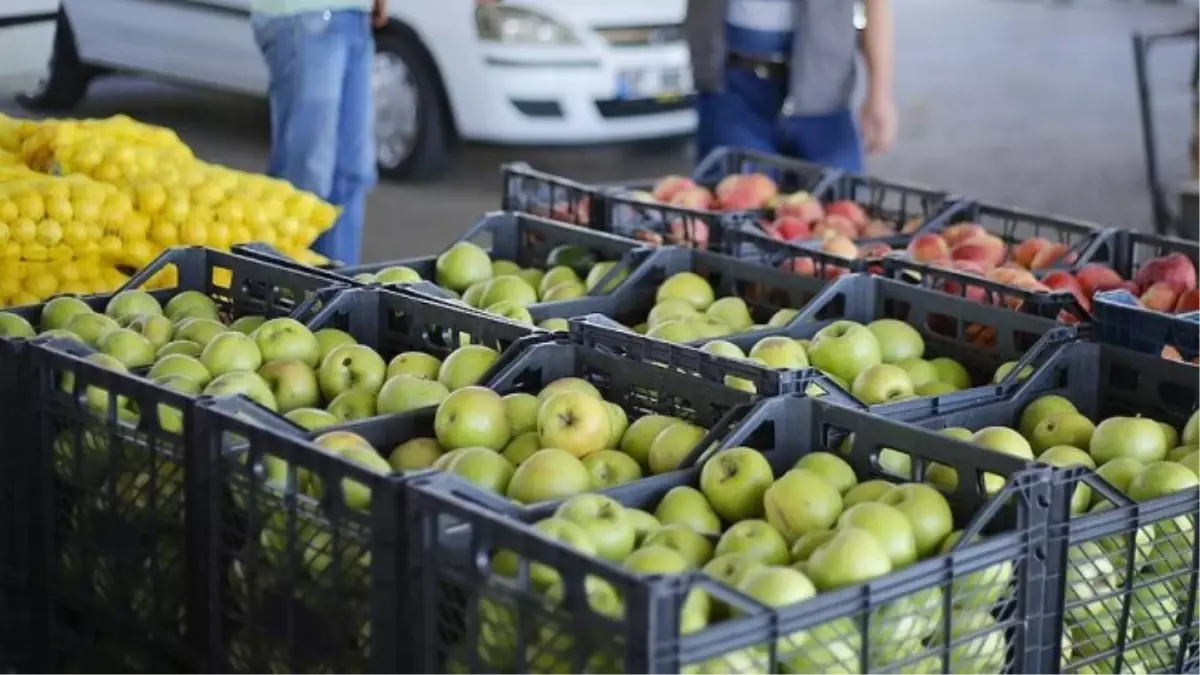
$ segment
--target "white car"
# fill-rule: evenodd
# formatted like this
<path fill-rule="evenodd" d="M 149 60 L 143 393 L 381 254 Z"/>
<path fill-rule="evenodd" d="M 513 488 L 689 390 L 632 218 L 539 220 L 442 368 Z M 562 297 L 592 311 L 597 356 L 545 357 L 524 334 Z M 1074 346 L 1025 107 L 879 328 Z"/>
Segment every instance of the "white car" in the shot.
<path fill-rule="evenodd" d="M 572 145 L 647 140 L 686 135 L 695 128 L 689 58 L 681 33 L 685 0 L 521 0 L 480 5 L 472 0 L 402 0 L 390 2 L 391 23 L 378 32 L 375 77 L 379 166 L 385 177 L 430 176 L 447 163 L 459 139 L 500 144 Z M 51 70 L 38 93 L 22 99 L 28 107 L 64 112 L 80 101 L 93 77 L 114 69 L 258 96 L 265 96 L 267 73 L 249 27 L 249 0 L 61 0 Z"/>

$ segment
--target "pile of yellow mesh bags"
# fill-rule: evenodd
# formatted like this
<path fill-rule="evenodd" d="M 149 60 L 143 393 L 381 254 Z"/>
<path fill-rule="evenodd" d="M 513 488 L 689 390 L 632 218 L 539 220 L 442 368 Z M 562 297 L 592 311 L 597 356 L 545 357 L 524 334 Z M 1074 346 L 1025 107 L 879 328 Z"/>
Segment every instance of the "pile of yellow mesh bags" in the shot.
<path fill-rule="evenodd" d="M 35 303 L 60 293 L 110 293 L 134 272 L 171 246 L 198 245 L 221 249 L 240 243 L 263 241 L 305 264 L 327 262 L 308 247 L 334 223 L 338 213 L 333 206 L 283 181 L 199 161 L 174 132 L 120 116 L 95 120 L 22 120 L 0 116 L 0 307 Z M 174 284 L 166 273 L 152 285 Z"/>

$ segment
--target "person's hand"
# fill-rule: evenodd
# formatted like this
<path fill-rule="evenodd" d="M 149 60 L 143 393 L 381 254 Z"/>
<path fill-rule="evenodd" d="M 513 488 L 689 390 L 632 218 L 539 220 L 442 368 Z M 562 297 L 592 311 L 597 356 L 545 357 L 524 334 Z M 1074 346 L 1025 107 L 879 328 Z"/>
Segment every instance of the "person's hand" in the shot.
<path fill-rule="evenodd" d="M 383 28 L 387 23 L 388 19 L 387 0 L 374 0 L 372 11 L 372 23 L 377 28 Z"/>
<path fill-rule="evenodd" d="M 860 128 L 865 150 L 870 154 L 877 154 L 887 152 L 894 143 L 898 127 L 896 107 L 893 98 L 889 96 L 868 95 L 862 106 L 860 113 Z"/>

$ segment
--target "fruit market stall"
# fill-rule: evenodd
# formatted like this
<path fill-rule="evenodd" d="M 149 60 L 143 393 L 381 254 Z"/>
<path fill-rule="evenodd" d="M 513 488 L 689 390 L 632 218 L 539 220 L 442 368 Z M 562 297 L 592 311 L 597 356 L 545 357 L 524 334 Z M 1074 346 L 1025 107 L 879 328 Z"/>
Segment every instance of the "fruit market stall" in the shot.
<path fill-rule="evenodd" d="M 738 149 L 720 149 L 692 175 L 594 186 L 520 166 L 506 167 L 503 201 L 443 251 L 346 269 L 307 250 L 338 215 L 333 207 L 276 181 L 203 163 L 169 131 L 123 119 L 0 122 L 0 663 L 17 672 L 436 672 L 920 673 L 1195 672 L 1200 664 L 1196 537 L 1200 522 L 1196 246 Z"/>

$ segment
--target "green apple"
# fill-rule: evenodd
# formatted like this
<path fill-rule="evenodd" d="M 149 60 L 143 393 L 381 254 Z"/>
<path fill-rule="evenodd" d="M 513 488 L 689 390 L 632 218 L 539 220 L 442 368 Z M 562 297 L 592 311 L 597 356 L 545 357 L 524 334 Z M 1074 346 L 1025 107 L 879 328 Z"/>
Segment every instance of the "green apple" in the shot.
<path fill-rule="evenodd" d="M 351 421 L 365 419 L 376 416 L 377 412 L 376 405 L 376 392 L 366 388 L 352 388 L 341 393 L 329 403 L 327 410 L 341 421 Z"/>
<path fill-rule="evenodd" d="M 335 425 L 340 421 L 327 411 L 315 408 L 298 408 L 289 411 L 284 415 L 286 419 L 307 430 L 316 430 Z"/>
<path fill-rule="evenodd" d="M 147 367 L 153 364 L 155 356 L 155 348 L 144 336 L 127 328 L 118 328 L 107 333 L 101 341 L 100 347 L 103 352 L 116 358 L 124 364 L 127 368 L 132 369 Z"/>
<path fill-rule="evenodd" d="M 1077 447 L 1066 445 L 1057 445 L 1044 450 L 1038 457 L 1038 461 L 1053 466 L 1063 467 L 1078 466 L 1085 466 L 1096 469 L 1095 461 L 1085 452 Z M 1081 514 L 1087 511 L 1092 499 L 1092 491 L 1089 485 L 1081 483 L 1076 486 L 1072 495 L 1070 508 L 1072 514 Z"/>
<path fill-rule="evenodd" d="M 939 381 L 932 381 L 923 383 L 914 387 L 915 394 L 920 397 L 927 397 L 938 396 L 958 391 L 952 384 Z"/>
<path fill-rule="evenodd" d="M 657 302 L 648 313 L 646 321 L 649 327 L 653 327 L 659 324 L 669 321 L 685 319 L 698 316 L 698 311 L 692 304 L 685 300 L 672 298 Z"/>
<path fill-rule="evenodd" d="M 493 274 L 492 263 L 489 254 L 477 245 L 470 242 L 459 241 L 437 257 L 435 264 L 436 282 L 440 285 L 460 293 L 474 283 L 490 279 Z"/>
<path fill-rule="evenodd" d="M 702 571 L 707 575 L 729 586 L 736 588 L 745 577 L 754 571 L 765 567 L 765 563 L 758 559 L 744 553 L 727 553 L 718 554 L 704 566 Z M 714 599 L 713 607 L 714 613 L 720 618 L 728 616 L 730 608 L 724 603 Z"/>
<path fill-rule="evenodd" d="M 504 403 L 511 433 L 515 436 L 537 429 L 537 418 L 539 403 L 537 397 L 531 394 L 518 392 L 505 395 L 502 399 Z"/>
<path fill-rule="evenodd" d="M 652 514 L 643 510 L 629 507 L 626 507 L 626 514 L 635 530 L 635 547 L 640 547 L 648 535 L 663 526 Z"/>
<path fill-rule="evenodd" d="M 775 369 L 790 368 L 796 369 L 807 368 L 809 364 L 809 359 L 804 349 L 794 340 L 786 336 L 771 336 L 759 340 L 751 349 L 748 356 L 762 359 L 770 367 Z"/>
<path fill-rule="evenodd" d="M 1017 431 L 1004 427 L 993 426 L 978 430 L 971 436 L 971 442 L 997 452 L 1011 455 L 1032 461 L 1034 456 L 1031 446 Z M 989 473 L 984 476 L 985 491 L 989 496 L 993 495 L 1002 489 L 1008 479 L 999 475 Z"/>
<path fill-rule="evenodd" d="M 161 360 L 170 355 L 185 355 L 198 359 L 203 350 L 202 346 L 194 342 L 183 340 L 176 340 L 167 343 L 158 349 L 155 356 L 156 361 Z"/>
<path fill-rule="evenodd" d="M 470 448 L 461 448 L 444 452 L 436 459 L 430 468 L 437 471 L 447 471 L 455 459 Z"/>
<path fill-rule="evenodd" d="M 518 466 L 541 449 L 541 441 L 536 431 L 528 431 L 515 436 L 503 449 L 502 455 L 511 462 L 514 466 Z"/>
<path fill-rule="evenodd" d="M 783 534 L 790 545 L 806 532 L 816 529 L 830 529 L 841 514 L 843 506 L 840 493 L 818 473 L 807 469 L 792 469 L 777 480 L 768 488 L 763 497 L 765 514 L 769 523 Z"/>
<path fill-rule="evenodd" d="M 1173 448 L 1179 446 L 1179 433 L 1172 425 L 1159 421 L 1157 423 L 1166 440 L 1166 446 L 1169 448 Z M 1079 446 L 1083 448 L 1087 446 Z"/>
<path fill-rule="evenodd" d="M 770 318 L 767 325 L 770 327 L 781 328 L 787 326 L 799 314 L 798 310 L 789 308 L 784 308 L 775 312 Z"/>
<path fill-rule="evenodd" d="M 499 276 L 513 274 L 517 274 L 521 268 L 516 262 L 509 260 L 493 260 L 492 262 L 493 276 Z"/>
<path fill-rule="evenodd" d="M 310 330 L 298 321 L 285 317 L 268 320 L 252 334 L 262 356 L 264 362 L 293 360 L 302 362 L 312 368 L 319 366 L 320 352 L 320 345 Z"/>
<path fill-rule="evenodd" d="M 435 416 L 435 434 L 442 447 L 448 450 L 474 446 L 485 447 L 498 451 L 502 450 L 511 438 L 504 402 L 498 393 L 483 387 L 469 386 L 451 392 L 438 407 Z"/>
<path fill-rule="evenodd" d="M 771 607 L 787 607 L 811 598 L 818 593 L 811 580 L 804 574 L 792 568 L 775 566 L 766 566 L 752 571 L 745 576 L 737 586 L 737 590 L 761 603 Z M 787 658 L 807 647 L 808 631 L 801 631 L 787 635 L 781 636 L 776 644 L 776 649 L 780 658 Z"/>
<path fill-rule="evenodd" d="M 704 337 L 698 329 L 697 324 L 684 320 L 669 320 L 653 326 L 646 332 L 646 336 L 674 344 L 682 344 L 696 341 Z"/>
<path fill-rule="evenodd" d="M 1019 363 L 1016 361 L 1009 361 L 1000 365 L 995 372 L 991 380 L 991 384 L 998 384 L 1004 380 Z M 1034 370 L 1032 366 L 1026 365 L 1016 376 L 1015 381 L 1022 381 L 1029 378 L 1033 374 Z"/>
<path fill-rule="evenodd" d="M 581 494 L 569 498 L 556 510 L 555 516 L 575 523 L 584 529 L 594 545 L 597 553 L 600 557 L 613 562 L 622 562 L 634 549 L 636 534 L 633 524 L 629 520 L 622 505 L 611 497 L 594 494 Z"/>
<path fill-rule="evenodd" d="M 408 440 L 391 449 L 391 453 L 388 457 L 388 464 L 392 466 L 390 470 L 399 472 L 420 470 L 420 468 L 431 468 L 442 454 L 442 448 L 435 438 L 420 437 Z"/>
<path fill-rule="evenodd" d="M 740 297 L 731 296 L 717 299 L 704 311 L 708 317 L 719 321 L 737 332 L 743 331 L 751 326 L 754 322 L 746 302 Z"/>
<path fill-rule="evenodd" d="M 509 486 L 507 496 L 521 503 L 530 504 L 561 499 L 585 492 L 590 488 L 591 477 L 580 460 L 566 451 L 555 448 L 540 449 L 518 465 Z"/>
<path fill-rule="evenodd" d="M 681 525 L 688 527 L 700 534 L 717 536 L 721 531 L 721 524 L 719 518 L 700 491 L 690 486 L 676 486 L 668 491 L 659 502 L 654 514 L 662 526 Z"/>
<path fill-rule="evenodd" d="M 892 402 L 909 398 L 915 394 L 912 382 L 904 369 L 892 364 L 884 363 L 871 366 L 859 373 L 853 380 L 851 392 L 855 397 L 868 404 L 878 404 Z"/>
<path fill-rule="evenodd" d="M 571 268 L 578 274 L 584 274 L 597 263 L 597 255 L 584 246 L 569 244 L 563 244 L 554 247 L 546 257 L 546 267 L 566 266 Z"/>
<path fill-rule="evenodd" d="M 942 385 L 948 391 L 954 391 L 952 385 L 940 382 L 936 368 L 930 362 L 920 358 L 908 358 L 895 361 L 894 365 L 904 369 L 914 387 L 914 390 L 922 386 L 935 385 Z"/>
<path fill-rule="evenodd" d="M 487 307 L 502 302 L 510 302 L 521 307 L 526 307 L 538 301 L 537 293 L 525 280 L 513 274 L 492 277 L 486 284 L 478 301 L 480 306 Z"/>
<path fill-rule="evenodd" d="M 197 358 L 180 354 L 170 354 L 158 359 L 147 373 L 147 377 L 152 378 L 169 375 L 177 375 L 196 381 L 202 386 L 207 385 L 213 377 Z"/>
<path fill-rule="evenodd" d="M 713 558 L 713 543 L 700 533 L 685 525 L 665 525 L 649 533 L 642 545 L 647 547 L 654 546 L 661 546 L 678 552 L 688 564 L 689 569 L 697 569 L 702 567 Z"/>
<path fill-rule="evenodd" d="M 916 540 L 909 519 L 900 510 L 881 501 L 861 503 L 845 510 L 837 520 L 837 529 L 854 528 L 869 532 L 883 547 L 887 554 L 893 570 L 908 566 L 917 560 Z"/>
<path fill-rule="evenodd" d="M 170 342 L 175 327 L 166 316 L 150 314 L 152 315 L 137 315 L 130 320 L 127 327 L 146 338 L 156 350 L 164 346 Z"/>
<path fill-rule="evenodd" d="M 544 445 L 563 449 L 581 458 L 597 450 L 603 449 L 611 436 L 611 424 L 606 402 L 584 391 L 564 391 L 545 399 L 539 406 L 537 416 L 537 430 Z"/>
<path fill-rule="evenodd" d="M 419 274 L 411 268 L 406 266 L 393 266 L 382 269 L 375 274 L 375 282 L 381 284 L 408 283 L 414 283 L 422 280 Z"/>
<path fill-rule="evenodd" d="M 566 332 L 569 328 L 569 324 L 565 318 L 554 317 L 546 319 L 539 323 L 538 322 L 538 327 L 553 332 Z"/>
<path fill-rule="evenodd" d="M 537 289 L 539 296 L 543 296 L 552 288 L 565 282 L 572 282 L 582 285 L 583 281 L 573 269 L 567 266 L 551 266 L 538 283 Z"/>
<path fill-rule="evenodd" d="M 363 389 L 375 393 L 381 389 L 386 373 L 386 364 L 380 355 L 368 346 L 356 344 L 347 344 L 336 348 L 323 359 L 318 370 L 318 379 L 322 394 L 326 400 L 332 400 L 342 393 L 351 389 Z"/>
<path fill-rule="evenodd" d="M 730 342 L 723 340 L 714 340 L 702 345 L 701 350 L 708 353 L 732 359 L 744 359 L 747 357 L 738 346 Z"/>
<path fill-rule="evenodd" d="M 401 413 L 439 405 L 450 393 L 446 387 L 437 381 L 420 379 L 409 375 L 401 374 L 387 380 L 377 395 L 376 406 L 378 415 L 387 415 Z"/>
<path fill-rule="evenodd" d="M 686 271 L 674 274 L 663 282 L 656 291 L 656 302 L 661 302 L 668 299 L 678 299 L 683 300 L 699 311 L 706 310 L 715 300 L 713 289 L 706 278 L 694 272 Z"/>
<path fill-rule="evenodd" d="M 973 385 L 969 374 L 965 367 L 956 361 L 948 357 L 939 357 L 930 360 L 931 365 L 933 365 L 938 374 L 938 379 L 954 386 L 958 390 L 968 389 Z"/>
<path fill-rule="evenodd" d="M 825 452 L 814 452 L 801 457 L 795 464 L 793 468 L 810 470 L 820 475 L 831 485 L 844 495 L 852 488 L 857 485 L 857 477 L 852 468 L 846 461 L 831 453 Z"/>
<path fill-rule="evenodd" d="M 960 575 L 954 581 L 951 594 L 955 609 L 981 611 L 986 614 L 1001 598 L 1009 593 L 1009 587 L 1013 574 L 1013 565 L 1011 561 L 1005 561 L 984 568 L 966 575 Z M 939 554 L 949 554 L 961 539 L 964 531 L 958 530 L 949 534 L 942 542 L 938 550 Z M 980 541 L 981 537 L 976 537 L 973 541 Z"/>
<path fill-rule="evenodd" d="M 1143 463 L 1131 457 L 1116 457 L 1100 465 L 1096 473 L 1108 482 L 1120 492 L 1127 494 L 1129 485 L 1135 476 L 1143 470 Z M 1098 492 L 1095 496 L 1096 500 L 1100 499 Z"/>
<path fill-rule="evenodd" d="M 320 347 L 319 363 L 323 364 L 328 355 L 337 348 L 344 346 L 357 344 L 357 340 L 347 332 L 334 328 L 324 328 L 316 331 L 314 335 Z"/>
<path fill-rule="evenodd" d="M 436 380 L 442 362 L 435 356 L 420 351 L 410 351 L 398 354 L 388 363 L 385 377 L 389 379 L 395 376 L 403 374 L 426 380 Z"/>
<path fill-rule="evenodd" d="M 700 489 L 713 510 L 727 523 L 762 517 L 763 513 L 763 496 L 774 480 L 774 474 L 770 464 L 762 454 L 750 447 L 736 447 L 718 451 L 704 463 L 700 477 Z"/>
<path fill-rule="evenodd" d="M 790 561 L 794 564 L 807 563 L 813 552 L 836 535 L 838 530 L 811 530 L 803 535 L 794 542 L 789 551 Z"/>
<path fill-rule="evenodd" d="M 990 673 L 999 672 L 1004 669 L 1007 653 L 1004 628 L 996 623 L 995 619 L 986 612 L 957 610 L 948 619 L 950 629 L 949 672 L 962 673 Z M 942 631 L 935 630 L 930 637 L 931 644 L 942 645 L 945 636 Z"/>
<path fill-rule="evenodd" d="M 483 378 L 499 358 L 499 352 L 487 346 L 470 344 L 458 348 L 446 357 L 439 369 L 437 379 L 451 391 L 480 383 Z"/>
<path fill-rule="evenodd" d="M 533 325 L 533 319 L 528 309 L 509 301 L 502 301 L 485 307 L 484 312 L 509 320 L 513 322 L 531 326 Z"/>
<path fill-rule="evenodd" d="M 926 481 L 931 484 L 937 486 L 946 491 L 952 491 L 957 487 L 958 479 L 957 471 L 945 465 L 937 463 L 929 463 L 926 472 Z M 938 432 L 965 442 L 970 442 L 974 434 L 971 430 L 961 427 L 950 427 L 942 429 Z"/>
<path fill-rule="evenodd" d="M 257 372 L 271 389 L 278 405 L 279 412 L 286 413 L 299 408 L 312 408 L 320 404 L 320 390 L 316 374 L 307 363 L 297 360 L 268 361 Z"/>
<path fill-rule="evenodd" d="M 876 479 L 860 483 L 846 491 L 842 498 L 845 509 L 863 502 L 876 501 L 892 490 L 895 484 L 882 479 Z"/>
<path fill-rule="evenodd" d="M 658 545 L 642 546 L 631 553 L 622 563 L 623 567 L 636 573 L 648 575 L 680 574 L 687 571 L 689 567 L 686 559 L 677 551 L 669 547 Z"/>
<path fill-rule="evenodd" d="M 495 450 L 483 447 L 464 448 L 448 465 L 445 470 L 460 476 L 479 487 L 501 495 L 505 494 L 514 472 L 514 467 Z"/>
<path fill-rule="evenodd" d="M 1140 502 L 1149 501 L 1158 497 L 1196 487 L 1200 482 L 1195 473 L 1177 463 L 1162 461 L 1153 461 L 1146 464 L 1140 473 L 1133 477 L 1128 487 L 1127 493 L 1130 498 Z"/>
<path fill-rule="evenodd" d="M 195 381 L 179 375 L 162 375 L 148 379 L 154 383 L 174 391 L 192 396 L 197 396 L 201 394 L 203 388 L 201 384 Z M 159 427 L 165 432 L 180 435 L 184 433 L 183 411 L 175 406 L 164 404 L 158 404 L 157 409 Z"/>
<path fill-rule="evenodd" d="M 263 364 L 262 356 L 254 340 L 247 336 L 236 332 L 227 332 L 216 336 L 204 347 L 199 360 L 214 377 L 227 373 L 237 371 L 256 372 Z"/>
<path fill-rule="evenodd" d="M 529 285 L 536 290 L 540 289 L 541 282 L 545 275 L 545 271 L 539 268 L 523 268 L 514 273 L 521 278 Z"/>
<path fill-rule="evenodd" d="M 707 436 L 707 431 L 704 427 L 680 421 L 665 428 L 656 435 L 650 447 L 648 461 L 650 473 L 656 475 L 679 469 L 692 451 Z"/>
<path fill-rule="evenodd" d="M 896 509 L 906 517 L 913 533 L 918 558 L 926 558 L 932 554 L 953 529 L 953 517 L 948 500 L 934 488 L 928 485 L 910 483 L 896 486 L 881 496 L 878 501 Z"/>
<path fill-rule="evenodd" d="M 473 284 L 464 291 L 461 298 L 463 302 L 472 307 L 479 308 L 483 293 L 487 286 L 488 281 L 481 281 Z"/>
<path fill-rule="evenodd" d="M 163 314 L 163 310 L 160 304 L 150 293 L 140 290 L 127 290 L 118 293 L 111 298 L 105 308 L 105 314 L 118 321 L 125 317 L 140 314 Z"/>
<path fill-rule="evenodd" d="M 591 488 L 595 490 L 599 490 L 632 482 L 642 477 L 642 471 L 637 462 L 627 455 L 618 451 L 609 449 L 603 449 L 587 454 L 581 461 L 592 477 Z"/>
<path fill-rule="evenodd" d="M 848 639 L 833 639 L 819 642 L 810 642 L 802 649 L 787 655 L 781 654 L 781 672 L 794 673 L 825 674 L 859 673 L 863 671 L 860 665 L 859 649 Z M 940 661 L 933 659 L 931 668 L 927 670 L 915 670 L 911 665 L 898 671 L 903 673 L 916 672 L 938 672 Z"/>
<path fill-rule="evenodd" d="M 77 314 L 86 313 L 93 313 L 91 307 L 81 299 L 71 296 L 58 296 L 48 301 L 42 309 L 40 321 L 41 330 L 60 329 L 65 328 L 71 317 Z M 5 314 L 6 318 L 15 315 Z M 24 337 L 32 337 L 31 333 Z"/>
<path fill-rule="evenodd" d="M 1096 426 L 1088 447 L 1089 453 L 1100 466 L 1117 457 L 1130 457 L 1144 464 L 1164 459 L 1168 450 L 1167 441 L 1157 423 L 1147 418 L 1118 416 L 1106 419 Z"/>
<path fill-rule="evenodd" d="M 1063 445 L 1079 448 L 1088 448 L 1096 426 L 1086 417 L 1076 412 L 1062 412 L 1043 420 L 1035 427 L 1028 438 L 1035 454 L 1040 457 L 1043 452 L 1052 447 Z"/>
<path fill-rule="evenodd" d="M 1192 471 L 1196 475 L 1200 476 L 1200 451 L 1192 447 L 1186 446 L 1191 451 L 1176 459 L 1177 463 Z"/>
<path fill-rule="evenodd" d="M 1181 436 L 1181 444 L 1195 447 L 1200 445 L 1200 410 L 1196 410 L 1190 415 L 1183 429 Z"/>
<path fill-rule="evenodd" d="M 873 332 L 861 324 L 846 320 L 838 320 L 823 328 L 814 335 L 808 356 L 812 365 L 820 370 L 828 372 L 848 382 L 853 382 L 858 375 L 872 366 L 882 363 L 882 356 L 880 346 Z"/>
<path fill-rule="evenodd" d="M 649 452 L 654 440 L 661 431 L 671 425 L 681 422 L 678 418 L 662 415 L 652 414 L 636 418 L 622 437 L 619 449 L 624 453 L 636 460 L 643 469 L 649 470 Z"/>
<path fill-rule="evenodd" d="M 1032 402 L 1023 409 L 1018 426 L 1019 432 L 1027 438 L 1031 438 L 1036 427 L 1044 421 L 1062 413 L 1078 413 L 1077 409 L 1071 401 L 1059 395 L 1043 395 Z"/>
<path fill-rule="evenodd" d="M 610 428 L 610 435 L 605 447 L 608 448 L 617 448 L 629 426 L 629 422 L 628 417 L 625 411 L 620 405 L 610 402 L 605 402 L 606 409 L 608 413 Z"/>
<path fill-rule="evenodd" d="M 834 536 L 813 551 L 806 565 L 808 576 L 818 590 L 825 592 L 862 583 L 886 575 L 893 570 L 887 550 L 870 532 L 852 527 L 838 528 Z"/>
<path fill-rule="evenodd" d="M 548 399 L 560 393 L 564 393 L 570 391 L 580 391 L 588 394 L 598 399 L 602 398 L 601 394 L 597 388 L 585 379 L 577 377 L 565 377 L 554 381 L 547 385 L 539 392 L 538 397 L 539 403 L 543 403 Z"/>
<path fill-rule="evenodd" d="M 230 330 L 243 333 L 243 334 L 250 335 L 267 321 L 266 317 L 258 315 L 247 315 L 237 319 L 229 326 Z"/>
<path fill-rule="evenodd" d="M 205 318 L 215 320 L 219 320 L 219 310 L 214 300 L 204 293 L 194 290 L 186 290 L 177 294 L 168 301 L 164 309 L 158 312 L 150 312 L 157 314 L 163 314 L 173 322 L 186 318 Z"/>
<path fill-rule="evenodd" d="M 909 359 L 918 359 L 923 356 L 925 349 L 923 337 L 914 327 L 900 320 L 888 318 L 876 320 L 867 324 L 867 328 L 874 334 L 879 345 L 882 359 L 884 363 L 894 364 Z"/>
<path fill-rule="evenodd" d="M 273 411 L 278 409 L 273 393 L 266 383 L 253 371 L 232 371 L 217 376 L 204 388 L 203 393 L 209 396 L 244 395 L 259 404 Z"/>
<path fill-rule="evenodd" d="M 577 524 L 561 517 L 551 517 L 534 524 L 533 529 L 543 536 L 585 554 L 593 555 L 597 553 L 595 546 L 585 530 Z M 492 561 L 492 567 L 495 572 L 503 576 L 514 578 L 518 577 L 520 568 L 520 559 L 514 551 L 502 550 L 497 552 Z M 529 568 L 530 581 L 537 588 L 544 589 L 560 579 L 559 573 L 549 566 L 539 563 L 530 563 Z"/>
<path fill-rule="evenodd" d="M 603 295 L 611 293 L 629 276 L 629 268 L 622 268 L 600 289 L 599 284 L 604 278 L 618 263 L 613 261 L 601 261 L 590 269 L 585 280 L 587 290 Z"/>
<path fill-rule="evenodd" d="M 764 520 L 750 519 L 734 523 L 721 536 L 714 551 L 717 556 L 734 553 L 744 554 L 769 565 L 787 565 L 790 561 L 788 545 L 781 534 Z"/>
<path fill-rule="evenodd" d="M 202 346 L 206 346 L 218 336 L 231 331 L 223 324 L 215 320 L 203 318 L 189 318 L 175 324 L 174 340 L 186 340 L 194 342 Z"/>
<path fill-rule="evenodd" d="M 98 350 L 101 339 L 108 333 L 119 328 L 117 322 L 112 318 L 102 314 L 92 313 L 78 313 L 68 319 L 65 329 L 70 332 L 75 334 L 89 346 Z M 12 314 L 6 314 L 0 318 L 9 317 L 17 319 L 19 323 L 10 319 L 6 329 L 5 322 L 0 321 L 0 336 L 7 337 L 25 337 L 30 338 L 34 336 L 32 327 L 22 318 Z M 27 327 L 28 334 L 23 333 Z"/>

